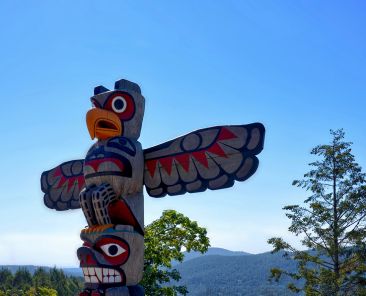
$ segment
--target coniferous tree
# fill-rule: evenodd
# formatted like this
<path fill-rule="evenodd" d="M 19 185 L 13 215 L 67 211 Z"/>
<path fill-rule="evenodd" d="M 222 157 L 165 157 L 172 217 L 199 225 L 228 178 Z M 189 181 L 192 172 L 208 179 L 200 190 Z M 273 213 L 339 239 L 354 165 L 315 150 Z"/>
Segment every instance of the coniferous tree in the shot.
<path fill-rule="evenodd" d="M 0 269 L 0 296 L 75 296 L 83 289 L 83 279 L 80 277 L 67 277 L 62 270 L 54 268 L 47 272 L 42 268 L 37 268 L 33 275 L 25 268 L 19 268 L 14 275 L 7 269 Z"/>
<path fill-rule="evenodd" d="M 280 238 L 271 238 L 268 242 L 274 246 L 274 252 L 285 251 L 285 255 L 291 255 L 298 263 L 298 272 L 292 273 L 278 269 L 272 269 L 272 276 L 277 280 L 285 274 L 296 280 L 304 279 L 304 284 L 300 285 L 295 282 L 288 286 L 294 292 L 304 291 L 306 295 L 365 295 L 366 276 L 366 227 L 365 223 L 366 209 L 366 177 L 351 152 L 351 142 L 344 142 L 344 130 L 331 131 L 332 139 L 330 144 L 316 146 L 310 153 L 320 158 L 314 162 L 310 163 L 312 169 L 304 175 L 304 180 L 294 180 L 293 185 L 303 188 L 312 193 L 304 202 L 304 206 L 292 205 L 284 207 L 287 216 L 291 221 L 290 232 L 303 236 L 302 243 L 308 250 L 304 251 L 297 250 Z"/>
<path fill-rule="evenodd" d="M 26 290 L 32 287 L 32 276 L 28 270 L 24 268 L 21 268 L 17 270 L 14 276 L 13 283 L 13 287 L 16 288 L 24 290 Z"/>
<path fill-rule="evenodd" d="M 82 285 L 75 279 L 71 279 L 65 275 L 63 271 L 59 269 L 53 267 L 50 271 L 50 275 L 51 287 L 57 291 L 57 295 L 60 296 L 64 296 L 75 295 L 82 287 Z"/>
<path fill-rule="evenodd" d="M 40 267 L 36 269 L 33 275 L 33 285 L 35 288 L 42 287 L 49 287 L 51 286 L 50 275 L 41 267 Z"/>
<path fill-rule="evenodd" d="M 0 290 L 6 291 L 7 290 L 12 288 L 13 284 L 13 276 L 11 272 L 7 269 L 2 268 L 0 271 Z"/>

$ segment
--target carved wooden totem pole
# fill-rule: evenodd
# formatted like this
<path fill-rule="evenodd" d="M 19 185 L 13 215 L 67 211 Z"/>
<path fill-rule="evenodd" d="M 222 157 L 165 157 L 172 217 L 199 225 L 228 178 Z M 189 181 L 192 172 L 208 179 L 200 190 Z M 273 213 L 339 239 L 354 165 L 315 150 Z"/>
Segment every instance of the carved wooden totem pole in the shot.
<path fill-rule="evenodd" d="M 143 276 L 144 252 L 144 212 L 143 189 L 144 184 L 149 195 L 153 197 L 199 192 L 209 189 L 215 190 L 233 186 L 234 181 L 244 181 L 255 173 L 259 162 L 256 156 L 263 148 L 265 130 L 263 125 L 259 123 L 244 125 L 220 126 L 202 129 L 154 147 L 143 150 L 138 140 L 140 134 L 144 111 L 144 98 L 138 85 L 123 79 L 116 82 L 114 91 L 98 85 L 94 90 L 94 94 L 91 98 L 94 107 L 86 113 L 86 122 L 91 138 L 96 140 L 87 153 L 85 159 L 69 161 L 43 173 L 41 177 L 41 188 L 44 193 L 44 202 L 47 207 L 60 211 L 81 208 L 89 226 L 82 230 L 80 236 L 84 243 L 77 251 L 85 280 L 85 290 L 79 295 L 144 295 L 143 289 L 139 284 Z"/>

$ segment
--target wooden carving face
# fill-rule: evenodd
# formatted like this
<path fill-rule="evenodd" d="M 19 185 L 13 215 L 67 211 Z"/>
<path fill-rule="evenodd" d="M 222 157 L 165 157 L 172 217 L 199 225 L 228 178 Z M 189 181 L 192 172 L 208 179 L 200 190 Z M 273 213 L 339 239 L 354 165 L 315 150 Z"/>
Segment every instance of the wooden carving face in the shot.
<path fill-rule="evenodd" d="M 85 282 L 85 287 L 91 289 L 104 289 L 112 287 L 128 285 L 135 285 L 141 280 L 143 271 L 143 263 L 144 247 L 143 236 L 133 231 L 132 226 L 120 225 L 105 225 L 107 226 L 90 228 L 82 231 L 80 236 L 84 242 L 83 246 L 78 249 L 77 254 L 80 262 L 80 266 L 83 270 Z"/>
<path fill-rule="evenodd" d="M 112 91 L 107 91 L 93 96 L 91 99 L 94 108 L 88 111 L 87 116 L 87 124 L 89 132 L 92 138 L 105 139 L 116 136 L 122 136 L 133 139 L 138 139 L 140 135 L 142 122 L 144 113 L 144 97 L 139 93 L 129 90 L 114 90 Z"/>

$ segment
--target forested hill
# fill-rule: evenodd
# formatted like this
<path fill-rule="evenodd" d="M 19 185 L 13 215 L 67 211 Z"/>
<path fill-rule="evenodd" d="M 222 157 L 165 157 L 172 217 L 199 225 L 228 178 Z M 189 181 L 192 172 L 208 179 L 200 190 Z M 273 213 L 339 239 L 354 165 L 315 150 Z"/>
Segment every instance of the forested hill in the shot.
<path fill-rule="evenodd" d="M 222 248 L 220 248 L 210 247 L 206 253 L 202 254 L 199 252 L 193 252 L 195 251 L 189 252 L 190 253 L 185 252 L 184 262 L 198 257 L 213 255 L 230 256 L 234 256 L 251 255 L 250 253 L 239 251 L 232 251 Z"/>
<path fill-rule="evenodd" d="M 180 284 L 187 286 L 190 295 L 194 296 L 215 295 L 237 295 L 258 296 L 263 295 L 267 296 L 274 295 L 294 295 L 287 290 L 287 281 L 282 281 L 279 283 L 270 283 L 268 280 L 271 268 L 278 267 L 294 271 L 296 267 L 296 263 L 283 258 L 282 254 L 278 254 L 262 253 L 263 254 L 251 255 L 230 256 L 216 255 L 206 255 L 189 260 L 179 265 L 175 266 L 180 272 L 182 277 Z"/>

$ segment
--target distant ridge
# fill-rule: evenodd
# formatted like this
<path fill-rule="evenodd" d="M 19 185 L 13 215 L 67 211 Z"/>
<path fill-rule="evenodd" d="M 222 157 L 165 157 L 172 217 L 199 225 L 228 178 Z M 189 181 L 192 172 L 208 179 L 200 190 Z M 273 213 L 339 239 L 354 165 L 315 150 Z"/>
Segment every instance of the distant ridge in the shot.
<path fill-rule="evenodd" d="M 44 266 L 26 265 L 0 265 L 0 269 L 7 269 L 13 273 L 14 274 L 17 270 L 21 269 L 25 269 L 29 271 L 32 275 L 34 273 L 36 269 L 40 267 L 47 271 L 48 271 L 52 268 L 50 267 Z"/>
<path fill-rule="evenodd" d="M 205 256 L 217 255 L 224 256 L 240 256 L 253 255 L 251 254 L 246 252 L 238 251 L 232 251 L 222 248 L 210 247 L 207 252 L 203 254 L 202 253 L 193 251 L 188 253 L 186 252 L 184 252 L 185 257 L 183 262 L 185 262 L 192 259 Z M 173 265 L 176 265 L 176 263 L 173 263 Z"/>
<path fill-rule="evenodd" d="M 25 265 L 0 265 L 0 269 L 6 269 L 10 270 L 13 274 L 17 272 L 16 271 L 20 269 L 24 269 L 28 270 L 31 274 L 33 274 L 37 268 L 41 267 L 42 268 L 46 271 L 48 272 L 52 267 L 46 266 Z M 70 276 L 74 276 L 79 277 L 83 276 L 83 274 L 81 268 L 76 267 L 74 268 L 60 268 L 56 267 L 59 269 L 62 269 L 66 275 Z"/>

